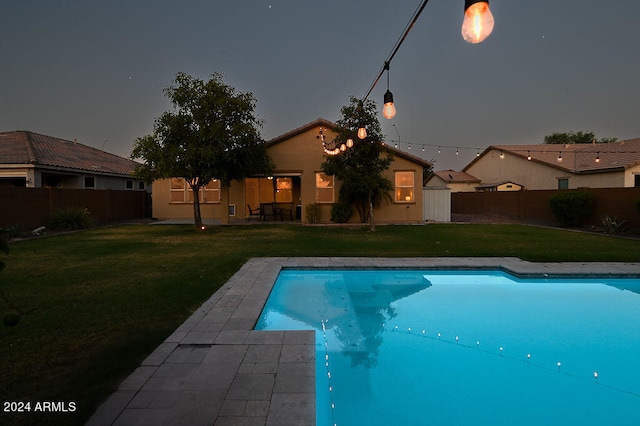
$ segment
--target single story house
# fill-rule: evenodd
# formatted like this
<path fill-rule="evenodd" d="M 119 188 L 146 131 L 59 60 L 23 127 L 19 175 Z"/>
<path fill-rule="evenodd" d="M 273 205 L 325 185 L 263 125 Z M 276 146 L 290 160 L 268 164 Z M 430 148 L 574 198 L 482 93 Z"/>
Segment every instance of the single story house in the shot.
<path fill-rule="evenodd" d="M 472 192 L 476 191 L 476 187 L 481 184 L 481 180 L 467 173 L 458 171 L 450 170 L 435 171 L 425 182 L 425 186 L 430 187 L 444 187 L 448 188 L 453 192 Z"/>
<path fill-rule="evenodd" d="M 325 155 L 322 140 L 322 134 L 327 141 L 334 140 L 336 124 L 320 117 L 314 121 L 275 138 L 267 142 L 267 151 L 276 165 L 272 176 L 253 176 L 240 181 L 233 181 L 229 188 L 221 188 L 220 181 L 214 180 L 200 194 L 202 217 L 204 221 L 218 221 L 225 223 L 227 219 L 261 219 L 256 212 L 261 206 L 268 207 L 265 218 L 269 220 L 293 220 L 308 223 L 306 207 L 317 203 L 320 207 L 319 223 L 330 223 L 331 205 L 337 201 L 340 182 L 322 172 L 321 167 Z M 432 166 L 429 162 L 385 145 L 385 149 L 393 154 L 394 160 L 385 175 L 395 186 L 392 203 L 384 203 L 374 214 L 377 223 L 415 223 L 423 221 L 423 169 Z M 191 190 L 181 177 L 155 181 L 153 187 L 153 217 L 157 219 L 193 219 L 193 198 Z M 355 210 L 350 222 L 358 222 L 358 217 Z"/>
<path fill-rule="evenodd" d="M 525 188 L 518 184 L 511 181 L 502 181 L 504 182 L 486 183 L 476 186 L 476 191 L 481 192 L 487 192 L 508 191 L 519 191 Z"/>
<path fill-rule="evenodd" d="M 592 188 L 611 188 L 640 187 L 640 138 L 605 144 L 577 144 L 563 145 L 547 144 L 525 145 L 500 145 L 490 146 L 466 166 L 462 171 L 478 178 L 482 183 L 501 182 L 516 182 L 521 186 L 529 190 Z"/>
<path fill-rule="evenodd" d="M 137 162 L 73 141 L 69 141 L 28 131 L 0 132 L 0 185 L 35 188 L 98 189 L 127 190 L 147 190 L 144 181 L 133 178 L 133 172 Z"/>

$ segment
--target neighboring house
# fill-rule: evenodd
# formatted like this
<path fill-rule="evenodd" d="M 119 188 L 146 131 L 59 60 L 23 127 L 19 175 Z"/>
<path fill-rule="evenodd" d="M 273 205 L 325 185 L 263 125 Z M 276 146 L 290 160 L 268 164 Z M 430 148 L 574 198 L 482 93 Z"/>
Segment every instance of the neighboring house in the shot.
<path fill-rule="evenodd" d="M 507 191 L 519 191 L 525 188 L 518 184 L 511 181 L 502 181 L 504 182 L 488 183 L 482 184 L 476 187 L 476 191 L 481 192 L 486 192 Z"/>
<path fill-rule="evenodd" d="M 132 190 L 146 190 L 145 183 L 133 177 L 133 172 L 136 165 L 134 161 L 78 143 L 27 131 L 0 132 L 0 185 L 37 188 L 95 189 Z"/>
<path fill-rule="evenodd" d="M 640 187 L 640 138 L 606 144 L 584 144 L 562 145 L 549 144 L 527 145 L 497 145 L 488 147 L 483 153 L 468 164 L 462 171 L 480 179 L 482 184 L 500 182 L 516 182 L 521 186 L 529 190 L 592 188 L 607 188 Z"/>
<path fill-rule="evenodd" d="M 453 192 L 472 192 L 476 191 L 476 187 L 482 182 L 477 178 L 467 173 L 451 170 L 442 170 L 433 173 L 427 180 L 424 185 L 427 187 L 447 187 Z"/>
<path fill-rule="evenodd" d="M 267 206 L 267 220 L 281 219 L 307 221 L 306 206 L 316 203 L 321 205 L 320 223 L 330 223 L 331 205 L 338 201 L 339 181 L 322 173 L 321 165 L 324 160 L 324 152 L 321 137 L 321 129 L 326 140 L 331 141 L 335 136 L 336 123 L 321 118 L 275 138 L 267 142 L 267 151 L 276 165 L 272 176 L 256 176 L 232 182 L 229 188 L 222 188 L 217 180 L 210 183 L 200 194 L 202 219 L 226 222 L 228 212 L 231 219 L 246 219 L 253 218 L 249 209 L 255 210 Z M 381 207 L 373 213 L 377 223 L 410 223 L 423 221 L 423 194 L 422 190 L 423 170 L 431 165 L 427 161 L 392 148 L 384 146 L 395 158 L 385 175 L 395 186 L 391 203 L 383 202 Z M 181 177 L 155 181 L 153 187 L 153 217 L 159 219 L 193 219 L 193 199 L 191 190 Z M 355 210 L 350 222 L 358 222 L 358 216 Z M 278 216 L 271 215 L 271 208 L 275 206 Z"/>

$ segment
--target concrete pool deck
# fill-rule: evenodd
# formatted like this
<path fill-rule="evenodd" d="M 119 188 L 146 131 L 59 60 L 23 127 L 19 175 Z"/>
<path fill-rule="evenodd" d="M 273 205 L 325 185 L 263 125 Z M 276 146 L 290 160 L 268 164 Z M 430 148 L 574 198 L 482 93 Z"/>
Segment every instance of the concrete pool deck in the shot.
<path fill-rule="evenodd" d="M 640 277 L 640 263 L 577 262 L 573 263 L 534 263 L 512 258 L 281 258 L 251 258 L 155 350 L 142 363 L 98 409 L 86 425 L 106 425 L 267 425 L 288 426 L 315 425 L 315 344 L 313 331 L 259 331 L 253 330 L 280 270 L 284 268 L 412 268 L 435 269 L 501 269 L 519 276 L 576 276 L 597 275 L 613 277 Z"/>

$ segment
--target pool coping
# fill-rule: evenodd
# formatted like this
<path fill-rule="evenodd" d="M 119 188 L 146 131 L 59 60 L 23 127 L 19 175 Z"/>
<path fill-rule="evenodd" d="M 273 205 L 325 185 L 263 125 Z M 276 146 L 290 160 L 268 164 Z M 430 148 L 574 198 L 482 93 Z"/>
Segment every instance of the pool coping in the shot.
<path fill-rule="evenodd" d="M 140 365 L 97 410 L 87 424 L 92 426 L 103 425 L 231 425 L 315 425 L 315 344 L 313 331 L 259 331 L 253 329 L 281 269 L 320 269 L 414 268 L 421 269 L 499 269 L 519 277 L 577 277 L 592 276 L 621 277 L 640 277 L 640 262 L 562 262 L 534 263 L 511 257 L 420 258 L 301 257 L 251 258 L 157 348 Z"/>

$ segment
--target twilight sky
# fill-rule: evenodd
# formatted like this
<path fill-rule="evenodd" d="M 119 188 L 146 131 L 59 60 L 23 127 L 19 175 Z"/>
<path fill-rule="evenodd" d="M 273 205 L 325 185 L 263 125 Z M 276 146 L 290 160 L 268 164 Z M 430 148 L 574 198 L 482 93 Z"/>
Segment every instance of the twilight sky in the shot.
<path fill-rule="evenodd" d="M 68 0 L 64 2 L 25 0 L 3 4 L 0 37 L 0 131 L 27 130 L 72 140 L 128 157 L 135 139 L 152 132 L 154 118 L 171 107 L 162 92 L 179 70 L 206 80 L 213 71 L 223 72 L 227 83 L 256 96 L 258 117 L 265 121 L 261 136 L 267 140 L 321 117 L 334 121 L 351 95 L 364 96 L 421 0 L 109 0 Z M 638 103 L 640 96 L 640 49 L 636 40 L 640 2 L 631 0 L 584 0 L 490 1 L 496 25 L 493 34 L 481 45 L 466 44 L 460 34 L 464 0 L 431 0 L 391 64 L 390 83 L 398 113 L 392 121 L 379 117 L 388 141 L 395 142 L 400 134 L 400 148 L 434 162 L 434 169 L 461 169 L 488 145 L 542 143 L 544 136 L 554 132 L 593 131 L 597 137 L 640 138 Z M 384 76 L 370 95 L 381 106 L 387 80 Z"/>

